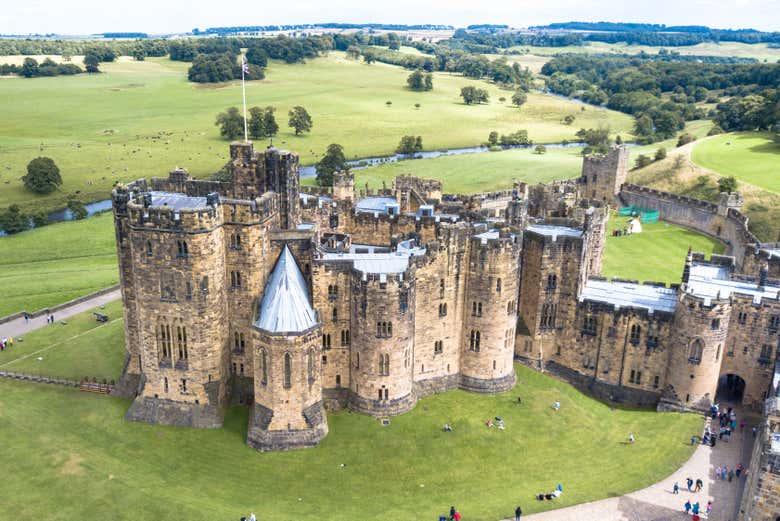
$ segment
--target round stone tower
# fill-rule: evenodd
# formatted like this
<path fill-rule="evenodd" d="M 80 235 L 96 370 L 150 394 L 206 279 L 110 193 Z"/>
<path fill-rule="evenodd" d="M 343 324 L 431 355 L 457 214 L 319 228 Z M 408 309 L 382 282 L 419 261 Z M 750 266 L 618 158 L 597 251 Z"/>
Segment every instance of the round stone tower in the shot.
<path fill-rule="evenodd" d="M 261 450 L 286 450 L 314 446 L 327 434 L 328 430 L 322 399 L 321 365 L 321 324 L 310 302 L 306 282 L 289 248 L 285 246 L 268 280 L 253 331 L 254 361 L 254 404 L 250 414 L 247 444 Z"/>
<path fill-rule="evenodd" d="M 501 392 L 512 388 L 516 381 L 513 364 L 519 276 L 517 270 L 520 247 L 517 238 L 513 235 L 502 236 L 498 231 L 489 231 L 473 237 L 470 250 L 464 313 L 460 388 L 478 392 Z"/>
<path fill-rule="evenodd" d="M 661 400 L 660 409 L 683 409 L 706 410 L 713 404 L 715 397 L 731 311 L 731 305 L 729 299 L 707 298 L 700 298 L 687 293 L 684 285 L 681 291 L 672 328 L 675 333 L 671 349 L 672 353 L 667 372 L 667 387 Z"/>
<path fill-rule="evenodd" d="M 400 273 L 367 273 L 357 269 L 352 272 L 352 315 L 351 319 L 352 343 L 350 370 L 351 390 L 349 404 L 352 409 L 376 416 L 395 415 L 408 411 L 416 404 L 416 398 L 413 392 L 413 359 L 415 287 L 410 272 Z"/>

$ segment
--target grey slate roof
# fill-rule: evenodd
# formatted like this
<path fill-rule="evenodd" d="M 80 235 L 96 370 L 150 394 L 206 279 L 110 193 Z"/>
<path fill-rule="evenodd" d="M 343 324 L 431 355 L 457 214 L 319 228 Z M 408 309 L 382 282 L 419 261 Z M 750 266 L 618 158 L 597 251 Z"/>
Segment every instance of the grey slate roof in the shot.
<path fill-rule="evenodd" d="M 205 197 L 188 196 L 184 194 L 171 192 L 151 191 L 152 199 L 151 206 L 156 207 L 169 207 L 175 210 L 204 208 L 208 205 Z"/>
<path fill-rule="evenodd" d="M 762 298 L 778 298 L 780 287 L 770 286 L 759 288 L 757 284 L 753 282 L 734 280 L 729 279 L 729 270 L 725 267 L 694 263 L 691 268 L 688 285 L 688 292 L 694 295 L 705 299 L 705 303 L 712 298 L 727 298 L 732 294 L 740 294 L 753 297 L 754 303 L 760 303 Z"/>
<path fill-rule="evenodd" d="M 673 313 L 677 302 L 677 292 L 673 289 L 632 283 L 616 282 L 597 280 L 588 280 L 582 293 L 581 300 L 586 300 L 614 305 L 619 308 L 633 308 L 646 309 L 651 312 L 659 311 Z"/>
<path fill-rule="evenodd" d="M 397 205 L 397 201 L 392 197 L 368 197 L 358 201 L 355 208 L 358 213 L 363 212 L 371 212 L 386 213 L 388 205 Z"/>
<path fill-rule="evenodd" d="M 260 329 L 272 333 L 299 333 L 307 331 L 318 324 L 316 314 L 310 302 L 306 282 L 289 248 L 285 245 L 268 280 L 260 306 L 257 320 L 254 325 Z"/>
<path fill-rule="evenodd" d="M 559 236 L 582 237 L 584 231 L 569 227 L 552 225 L 529 225 L 526 230 L 543 235 L 553 237 L 553 241 Z"/>

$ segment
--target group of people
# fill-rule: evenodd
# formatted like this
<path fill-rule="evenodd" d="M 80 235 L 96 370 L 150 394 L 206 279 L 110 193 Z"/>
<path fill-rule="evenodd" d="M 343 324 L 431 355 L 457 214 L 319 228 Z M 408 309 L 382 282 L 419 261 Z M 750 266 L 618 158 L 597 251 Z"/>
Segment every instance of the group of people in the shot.
<path fill-rule="evenodd" d="M 495 424 L 491 418 L 486 420 L 486 426 L 489 428 L 496 426 L 499 430 L 504 430 L 505 426 L 502 418 L 496 415 L 495 420 Z"/>
<path fill-rule="evenodd" d="M 685 514 L 692 514 L 692 521 L 699 521 L 700 517 L 701 509 L 700 503 L 698 501 L 693 504 L 692 505 L 688 499 L 684 506 Z M 706 514 L 708 518 L 711 514 L 712 508 L 712 501 L 708 501 L 706 507 Z"/>
<path fill-rule="evenodd" d="M 47 317 L 47 323 L 50 324 L 54 324 L 55 322 L 55 318 L 53 314 L 52 314 Z"/>
<path fill-rule="evenodd" d="M 555 489 L 551 492 L 547 493 L 540 493 L 536 495 L 536 500 L 543 501 L 548 500 L 548 501 L 552 500 L 561 496 L 563 491 L 562 489 L 562 485 L 559 483 Z"/>
<path fill-rule="evenodd" d="M 0 338 L 0 351 L 4 351 L 6 349 L 13 347 L 14 340 L 13 337 L 2 337 L 4 338 Z"/>
<path fill-rule="evenodd" d="M 745 469 L 741 462 L 734 469 L 730 469 L 725 466 L 722 467 L 718 466 L 715 470 L 715 478 L 723 481 L 727 480 L 731 483 L 735 476 L 738 480 L 743 473 L 743 471 L 746 477 L 749 471 Z"/>

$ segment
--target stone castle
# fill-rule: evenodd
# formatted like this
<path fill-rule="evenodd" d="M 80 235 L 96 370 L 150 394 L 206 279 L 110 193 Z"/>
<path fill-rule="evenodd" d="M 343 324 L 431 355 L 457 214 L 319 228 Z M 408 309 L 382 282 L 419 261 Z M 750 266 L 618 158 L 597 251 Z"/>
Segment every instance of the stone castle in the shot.
<path fill-rule="evenodd" d="M 552 372 L 605 399 L 667 410 L 706 410 L 718 397 L 741 399 L 746 406 L 761 410 L 778 388 L 776 368 L 780 322 L 780 244 L 762 244 L 748 231 L 737 194 L 724 194 L 717 205 L 626 184 L 629 150 L 617 146 L 609 154 L 584 157 L 580 179 L 532 186 L 517 182 L 512 190 L 464 196 L 444 194 L 441 182 L 400 175 L 389 188 L 357 190 L 351 173 L 337 173 L 331 188 L 300 188 L 297 155 L 271 147 L 258 153 L 251 143 L 233 143 L 230 148 L 231 182 L 197 181 L 178 168 L 167 177 L 142 180 L 114 189 L 113 204 L 124 307 L 127 356 L 121 388 L 135 398 L 126 416 L 129 420 L 200 427 L 220 427 L 225 407 L 232 402 L 251 406 L 247 444 L 265 451 L 315 446 L 328 432 L 326 411 L 345 407 L 379 417 L 401 414 L 426 395 L 455 388 L 490 393 L 510 390 L 515 383 L 514 360 Z M 663 218 L 720 239 L 728 255 L 688 254 L 679 285 L 600 278 L 609 209 L 626 204 L 660 208 Z"/>

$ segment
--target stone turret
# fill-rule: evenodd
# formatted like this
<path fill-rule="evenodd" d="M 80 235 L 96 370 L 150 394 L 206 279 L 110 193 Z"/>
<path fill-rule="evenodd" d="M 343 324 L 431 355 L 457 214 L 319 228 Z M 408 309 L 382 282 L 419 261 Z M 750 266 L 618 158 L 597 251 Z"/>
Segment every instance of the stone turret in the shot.
<path fill-rule="evenodd" d="M 619 204 L 617 197 L 621 187 L 626 181 L 628 170 L 629 151 L 625 145 L 614 146 L 607 154 L 596 154 L 585 156 L 583 160 L 581 183 L 581 197 L 606 203 L 613 206 Z"/>
<path fill-rule="evenodd" d="M 254 345 L 254 391 L 255 401 L 250 414 L 247 444 L 261 450 L 284 450 L 314 446 L 327 434 L 328 430 L 322 399 L 321 364 L 322 352 L 320 344 L 321 324 L 310 302 L 306 282 L 289 248 L 285 245 L 268 280 L 253 329 Z"/>
<path fill-rule="evenodd" d="M 336 172 L 333 176 L 333 198 L 336 200 L 343 200 L 352 201 L 355 197 L 355 186 L 354 175 L 349 172 Z"/>

